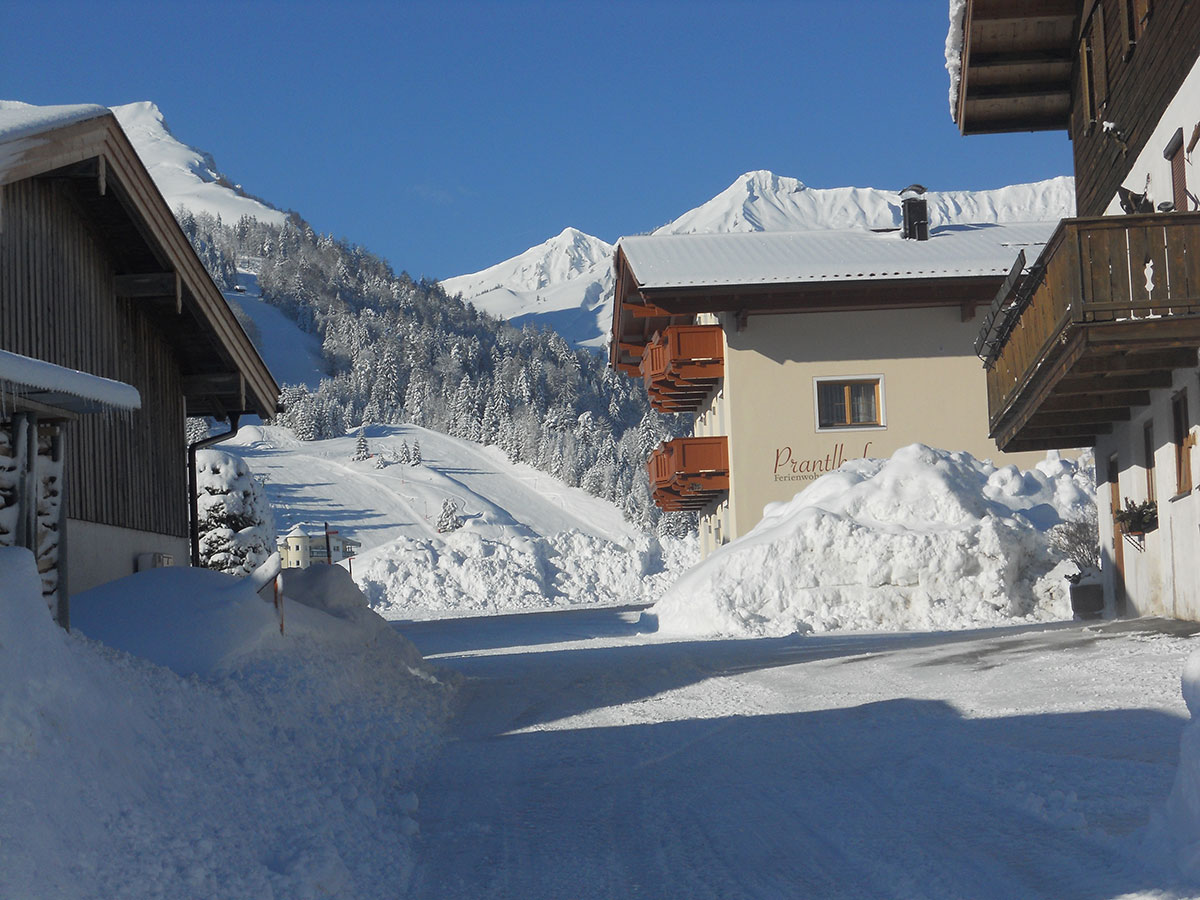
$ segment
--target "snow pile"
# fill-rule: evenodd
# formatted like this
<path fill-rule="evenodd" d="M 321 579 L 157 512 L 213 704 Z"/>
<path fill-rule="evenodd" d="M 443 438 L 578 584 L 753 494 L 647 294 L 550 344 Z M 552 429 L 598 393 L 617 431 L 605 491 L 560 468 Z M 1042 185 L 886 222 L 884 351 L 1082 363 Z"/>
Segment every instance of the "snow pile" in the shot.
<path fill-rule="evenodd" d="M 240 457 L 215 449 L 201 449 L 196 454 L 197 488 L 197 512 L 200 536 L 200 560 L 204 566 L 233 575 L 247 575 L 264 562 L 277 548 L 273 514 L 265 493 L 248 466 Z"/>
<path fill-rule="evenodd" d="M 964 452 L 951 453 L 916 444 L 898 450 L 891 459 L 856 460 L 818 479 L 789 502 L 767 505 L 762 522 L 744 537 L 719 550 L 676 583 L 652 610 L 665 634 L 774 635 L 840 629 L 869 630 L 937 630 L 993 625 L 1016 618 L 1047 620 L 1071 617 L 1060 565 L 1050 549 L 1046 531 L 1095 501 L 1089 461 L 1077 463 L 1052 456 L 1029 472 L 995 467 Z"/>
<path fill-rule="evenodd" d="M 468 528 L 445 535 L 441 540 L 403 538 L 354 560 L 354 576 L 375 609 L 386 618 L 430 618 L 448 615 L 479 615 L 556 608 L 566 605 L 610 605 L 653 601 L 695 561 L 695 539 L 643 537 L 631 550 L 591 534 L 571 530 L 548 536 L 532 536 L 501 540 L 489 539 Z"/>
<path fill-rule="evenodd" d="M 14 386 L 24 393 L 31 389 L 37 393 L 64 394 L 93 403 L 100 407 L 127 410 L 141 409 L 140 393 L 132 386 L 122 382 L 67 368 L 0 349 L 0 403 L 6 394 L 16 393 Z"/>
<path fill-rule="evenodd" d="M 1181 679 L 1181 689 L 1191 720 L 1185 727 L 1180 739 L 1179 761 L 1173 786 L 1164 809 L 1154 814 L 1143 838 L 1143 848 L 1147 857 L 1160 863 L 1165 869 L 1181 876 L 1192 883 L 1200 883 L 1200 651 L 1195 651 L 1186 660 Z"/>
<path fill-rule="evenodd" d="M 281 635 L 273 606 L 229 576 L 197 570 L 159 568 L 72 598 L 77 630 L 69 635 L 51 623 L 30 554 L 12 548 L 0 550 L 0 897 L 393 897 L 402 894 L 412 868 L 417 798 L 410 793 L 411 772 L 437 738 L 448 692 L 422 666 L 413 648 L 358 602 L 358 613 L 337 616 L 300 603 L 285 603 L 286 633 Z M 345 608 L 344 593 L 317 606 Z M 88 639 L 102 636 L 121 650 Z"/>

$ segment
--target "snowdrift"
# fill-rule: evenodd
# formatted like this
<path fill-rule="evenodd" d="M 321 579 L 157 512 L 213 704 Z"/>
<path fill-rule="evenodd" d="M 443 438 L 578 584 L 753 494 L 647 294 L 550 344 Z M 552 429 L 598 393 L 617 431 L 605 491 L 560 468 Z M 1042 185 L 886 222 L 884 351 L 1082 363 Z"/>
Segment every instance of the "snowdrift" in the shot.
<path fill-rule="evenodd" d="M 375 610 L 388 619 L 417 619 L 461 615 L 482 615 L 556 608 L 567 606 L 653 602 L 695 559 L 695 540 L 645 537 L 629 549 L 596 536 L 573 531 L 503 540 L 488 539 L 466 529 L 446 535 L 440 540 L 400 539 L 354 561 L 355 577 Z"/>
<path fill-rule="evenodd" d="M 0 550 L 0 897 L 392 897 L 402 893 L 412 867 L 417 800 L 409 791 L 412 770 L 437 741 L 450 691 L 427 670 L 412 646 L 369 610 L 343 570 L 326 567 L 314 577 L 335 580 L 334 584 L 287 582 L 302 602 L 285 601 L 286 635 L 281 635 L 273 606 L 227 575 L 184 569 L 155 569 L 72 598 L 77 629 L 69 634 L 54 625 L 43 602 L 33 557 L 22 549 Z"/>
<path fill-rule="evenodd" d="M 651 611 L 664 634 L 718 634 L 760 636 L 831 630 L 938 630 L 994 625 L 1014 619 L 1043 620 L 1071 618 L 1063 577 L 1065 567 L 1049 551 L 1046 531 L 1095 501 L 1090 460 L 1069 461 L 1053 455 L 1030 471 L 995 467 L 964 452 L 947 452 L 916 444 L 897 451 L 891 459 L 856 460 L 820 478 L 788 502 L 768 505 L 761 523 L 742 538 L 721 549 L 680 579 Z"/>

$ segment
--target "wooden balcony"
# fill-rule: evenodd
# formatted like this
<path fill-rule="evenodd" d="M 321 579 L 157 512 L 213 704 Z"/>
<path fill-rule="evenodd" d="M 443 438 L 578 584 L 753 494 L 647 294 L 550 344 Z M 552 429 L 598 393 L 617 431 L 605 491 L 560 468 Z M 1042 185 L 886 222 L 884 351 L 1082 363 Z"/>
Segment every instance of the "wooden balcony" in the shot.
<path fill-rule="evenodd" d="M 700 510 L 721 498 L 729 490 L 729 472 L 727 442 L 726 437 L 692 437 L 672 440 L 661 444 L 651 455 L 648 461 L 648 470 L 654 502 L 663 510 Z"/>
<path fill-rule="evenodd" d="M 1130 420 L 1133 408 L 1150 404 L 1150 389 L 1170 387 L 1173 368 L 1195 368 L 1200 340 L 1200 212 L 1063 220 L 1034 265 L 1023 275 L 1021 258 L 990 309 L 975 347 L 987 370 L 990 433 L 1002 451 L 1036 450 L 1094 445 L 1096 435 L 1112 432 L 1113 423 Z"/>
<path fill-rule="evenodd" d="M 655 334 L 642 355 L 639 368 L 652 406 L 659 411 L 669 413 L 694 412 L 710 393 L 724 373 L 724 346 L 722 328 L 716 325 L 675 325 Z"/>

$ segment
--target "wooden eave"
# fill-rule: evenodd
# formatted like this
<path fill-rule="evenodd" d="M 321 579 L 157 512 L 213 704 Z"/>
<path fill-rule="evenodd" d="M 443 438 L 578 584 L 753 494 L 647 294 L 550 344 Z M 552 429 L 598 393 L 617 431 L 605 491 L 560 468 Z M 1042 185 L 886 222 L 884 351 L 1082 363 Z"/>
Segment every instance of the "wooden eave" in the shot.
<path fill-rule="evenodd" d="M 969 318 L 976 306 L 990 302 L 1003 279 L 1002 275 L 923 277 L 919 278 L 796 282 L 786 284 L 678 287 L 647 289 L 641 291 L 647 302 L 673 315 L 727 312 L 746 315 L 958 306 L 963 309 L 964 317 Z"/>
<path fill-rule="evenodd" d="M 110 252 L 118 268 L 116 290 L 138 302 L 176 352 L 188 388 L 185 392 L 188 414 L 224 417 L 238 412 L 269 416 L 277 411 L 279 387 L 200 260 L 113 114 L 106 114 L 14 140 L 6 148 L 10 159 L 0 173 L 0 185 L 37 177 L 67 182 L 83 217 Z"/>
<path fill-rule="evenodd" d="M 1081 0 L 969 0 L 964 16 L 964 34 L 956 118 L 962 134 L 1064 129 L 1068 128 Z"/>

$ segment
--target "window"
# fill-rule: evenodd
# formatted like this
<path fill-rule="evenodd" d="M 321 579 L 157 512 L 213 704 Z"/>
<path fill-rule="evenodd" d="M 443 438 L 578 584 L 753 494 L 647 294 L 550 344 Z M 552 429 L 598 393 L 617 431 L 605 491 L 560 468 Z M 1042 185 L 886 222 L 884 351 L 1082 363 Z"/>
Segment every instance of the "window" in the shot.
<path fill-rule="evenodd" d="M 878 375 L 855 378 L 832 378 L 815 380 L 818 429 L 829 429 L 879 427 L 884 425 L 883 409 L 882 380 Z"/>
<path fill-rule="evenodd" d="M 1150 501 L 1156 501 L 1155 476 L 1155 468 L 1153 426 L 1153 422 L 1146 422 L 1143 431 L 1143 448 L 1144 466 L 1146 474 L 1146 499 Z"/>
<path fill-rule="evenodd" d="M 1172 400 L 1173 426 L 1172 439 L 1175 451 L 1177 494 L 1184 494 L 1192 489 L 1190 451 L 1194 440 L 1190 433 L 1190 424 L 1186 391 L 1182 391 Z"/>

